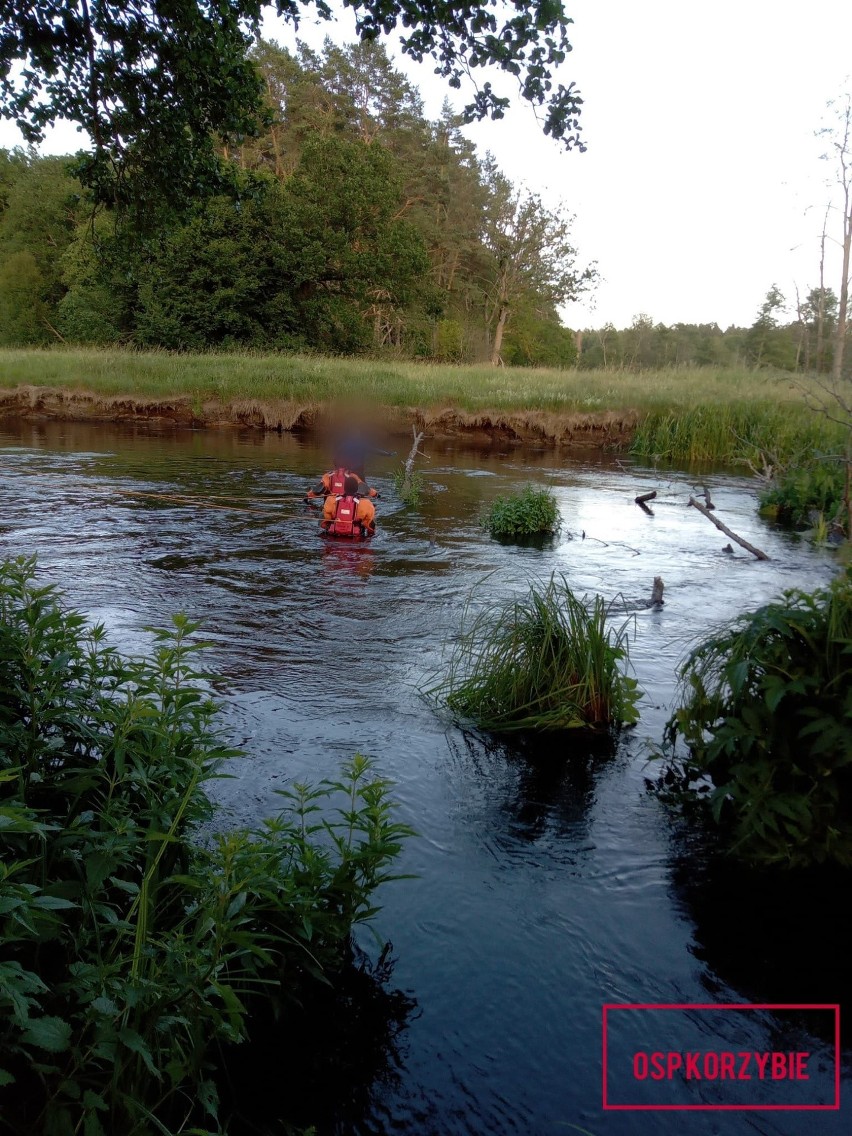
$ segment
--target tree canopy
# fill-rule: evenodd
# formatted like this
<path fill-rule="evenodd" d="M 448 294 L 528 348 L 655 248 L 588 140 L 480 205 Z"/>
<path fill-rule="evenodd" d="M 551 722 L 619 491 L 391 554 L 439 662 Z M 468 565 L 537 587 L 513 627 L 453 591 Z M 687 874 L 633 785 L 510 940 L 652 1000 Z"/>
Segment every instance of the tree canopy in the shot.
<path fill-rule="evenodd" d="M 265 5 L 259 0 L 139 0 L 123 5 L 111 0 L 0 0 L 0 113 L 16 122 L 28 144 L 41 141 L 46 127 L 60 118 L 76 123 L 90 140 L 91 150 L 79 159 L 78 176 L 100 201 L 124 205 L 157 195 L 179 205 L 186 196 L 221 189 L 230 170 L 217 160 L 214 139 L 233 143 L 258 132 L 264 121 L 263 83 L 249 57 Z M 483 68 L 492 67 L 516 78 L 520 97 L 543 112 L 543 130 L 569 147 L 579 143 L 578 118 L 582 101 L 573 84 L 556 83 L 555 72 L 571 49 L 566 32 L 570 23 L 559 0 L 463 0 L 343 0 L 355 15 L 358 36 L 366 43 L 396 34 L 403 52 L 416 61 L 430 60 L 452 88 L 459 88 Z M 510 101 L 487 81 L 477 84 L 462 114 L 464 121 L 502 117 Z M 331 20 L 334 12 L 326 0 L 275 0 L 278 14 L 295 25 L 306 12 Z"/>
<path fill-rule="evenodd" d="M 427 119 L 417 91 L 393 65 L 382 45 L 368 41 L 292 52 L 260 40 L 249 54 L 263 97 L 263 127 L 254 136 L 211 138 L 212 151 L 226 184 L 198 190 L 176 211 L 160 203 L 146 215 L 107 206 L 93 217 L 76 172 L 69 172 L 66 161 L 19 151 L 0 156 L 0 275 L 14 269 L 22 280 L 0 307 L 0 342 L 131 343 L 179 349 L 242 346 L 346 352 L 372 351 L 448 360 L 496 360 L 563 365 L 576 357 L 573 334 L 562 326 L 556 309 L 591 284 L 593 271 L 579 266 L 566 208 L 547 209 L 535 195 L 517 190 L 460 132 L 461 117 L 447 104 L 437 122 Z"/>

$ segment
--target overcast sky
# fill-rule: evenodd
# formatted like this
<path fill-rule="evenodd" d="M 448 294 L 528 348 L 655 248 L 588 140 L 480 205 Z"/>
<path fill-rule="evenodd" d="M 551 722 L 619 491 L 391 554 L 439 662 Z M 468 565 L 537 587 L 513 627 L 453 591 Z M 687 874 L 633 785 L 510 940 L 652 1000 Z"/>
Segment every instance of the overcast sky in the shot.
<path fill-rule="evenodd" d="M 849 88 L 852 63 L 852 0 L 716 0 L 712 3 L 676 0 L 567 0 L 573 47 L 560 76 L 578 83 L 585 101 L 582 118 L 586 153 L 566 152 L 542 135 L 530 109 L 518 105 L 503 122 L 474 125 L 466 131 L 482 150 L 490 149 L 511 179 L 525 183 L 551 201 L 564 200 L 576 215 L 575 240 L 583 261 L 596 261 L 602 278 L 592 301 L 568 306 L 562 313 L 570 326 L 627 325 L 637 312 L 662 322 L 751 323 L 770 284 L 777 283 L 792 305 L 795 283 L 803 290 L 817 283 L 819 238 L 832 168 L 819 160 L 826 144 L 814 137 L 829 100 Z M 393 52 L 403 70 L 421 90 L 429 113 L 436 116 L 446 93 L 460 106 L 462 92 L 450 92 L 427 64 L 415 65 Z M 334 25 L 303 23 L 299 35 L 318 47 L 326 33 L 339 42 L 354 38 L 350 12 Z M 80 136 L 67 127 L 53 132 L 44 150 L 59 153 L 78 148 Z M 264 33 L 292 45 L 293 33 L 272 17 L 265 22 Z M 16 131 L 0 122 L 0 146 L 18 143 Z M 834 254 L 832 284 L 840 268 Z"/>

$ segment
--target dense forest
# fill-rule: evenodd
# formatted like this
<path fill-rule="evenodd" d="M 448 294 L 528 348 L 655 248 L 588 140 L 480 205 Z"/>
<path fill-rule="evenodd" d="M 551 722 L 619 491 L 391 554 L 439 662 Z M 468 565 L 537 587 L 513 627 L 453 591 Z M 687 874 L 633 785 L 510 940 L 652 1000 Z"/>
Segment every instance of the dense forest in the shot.
<path fill-rule="evenodd" d="M 298 349 L 337 353 L 388 351 L 443 360 L 501 359 L 507 363 L 570 364 L 576 353 L 574 334 L 561 326 L 556 307 L 592 283 L 595 270 L 579 266 L 566 209 L 548 210 L 535 193 L 517 188 L 464 138 L 448 105 L 438 122 L 429 122 L 417 93 L 376 43 L 361 43 L 341 50 L 328 42 L 320 54 L 301 46 L 295 56 L 272 43 L 260 43 L 253 53 L 267 92 L 267 124 L 259 136 L 219 148 L 225 192 L 150 211 L 97 211 L 69 170 L 69 160 L 18 151 L 0 154 L 0 341 L 7 344 L 120 343 L 180 349 L 236 347 Z"/>
<path fill-rule="evenodd" d="M 576 331 L 563 326 L 558 309 L 595 284 L 596 268 L 581 261 L 573 244 L 568 207 L 548 209 L 535 192 L 512 185 L 489 155 L 480 155 L 460 130 L 461 120 L 446 103 L 438 121 L 429 121 L 417 92 L 393 65 L 381 44 L 365 42 L 339 49 L 328 40 L 319 54 L 301 45 L 295 54 L 262 40 L 251 53 L 266 95 L 265 126 L 257 136 L 218 146 L 222 191 L 211 195 L 208 186 L 178 204 L 156 196 L 148 209 L 98 209 L 75 176 L 72 158 L 40 157 L 33 151 L 0 151 L 0 345 L 117 344 L 184 350 L 244 348 L 397 355 L 441 361 L 640 369 L 690 365 L 764 365 L 793 370 L 829 370 L 837 301 L 830 289 L 812 290 L 790 315 L 777 288 L 772 287 L 751 328 L 719 328 L 716 324 L 666 326 L 639 314 L 629 328 Z"/>

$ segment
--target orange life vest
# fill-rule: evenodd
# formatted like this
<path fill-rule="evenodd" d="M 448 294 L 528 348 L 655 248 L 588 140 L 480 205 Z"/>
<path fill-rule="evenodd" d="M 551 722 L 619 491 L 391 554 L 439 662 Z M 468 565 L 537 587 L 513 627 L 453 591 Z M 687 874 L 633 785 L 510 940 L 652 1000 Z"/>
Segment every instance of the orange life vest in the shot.
<path fill-rule="evenodd" d="M 335 536 L 356 537 L 362 535 L 362 527 L 357 518 L 357 509 L 359 498 L 354 496 L 338 496 L 335 517 L 327 531 Z"/>
<path fill-rule="evenodd" d="M 344 495 L 346 478 L 350 476 L 349 471 L 342 467 L 332 470 L 328 477 L 328 490 L 331 495 L 338 496 Z"/>

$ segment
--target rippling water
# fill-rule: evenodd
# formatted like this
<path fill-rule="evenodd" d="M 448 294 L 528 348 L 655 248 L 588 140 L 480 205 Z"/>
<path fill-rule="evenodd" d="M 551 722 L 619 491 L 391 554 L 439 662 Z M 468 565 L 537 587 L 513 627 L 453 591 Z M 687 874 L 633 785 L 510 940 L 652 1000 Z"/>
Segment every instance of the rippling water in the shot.
<path fill-rule="evenodd" d="M 838 1134 L 850 1131 L 842 1113 L 605 1113 L 601 1111 L 601 1006 L 606 1002 L 835 1001 L 820 960 L 833 944 L 814 940 L 804 959 L 800 939 L 785 968 L 785 936 L 794 930 L 782 920 L 761 940 L 760 903 L 769 919 L 781 901 L 717 885 L 712 904 L 690 885 L 690 860 L 645 784 L 648 739 L 658 741 L 673 698 L 675 665 L 688 645 L 716 624 L 793 586 L 813 587 L 832 577 L 832 559 L 757 517 L 753 482 L 732 476 L 713 477 L 713 500 L 732 529 L 768 551 L 771 561 L 721 551 L 727 539 L 685 503 L 695 477 L 620 463 L 606 456 L 565 457 L 496 443 L 488 453 L 445 443 L 429 445 L 428 494 L 414 512 L 399 505 L 386 463 L 369 472 L 382 494 L 377 539 L 354 548 L 321 541 L 301 496 L 324 458 L 310 441 L 248 432 L 168 432 L 76 424 L 0 424 L 0 556 L 37 552 L 42 577 L 62 584 L 71 603 L 106 625 L 114 642 L 131 651 L 147 643 L 145 628 L 179 609 L 204 622 L 232 733 L 248 754 L 217 790 L 226 813 L 240 823 L 276 810 L 275 790 L 295 778 L 327 776 L 356 749 L 372 754 L 396 783 L 402 818 L 421 834 L 407 846 L 401 867 L 418 879 L 387 886 L 377 927 L 395 946 L 394 982 L 418 1002 L 401 1040 L 396 1076 L 375 1087 L 367 1107 L 329 1125 L 340 1133 L 571 1134 L 579 1126 L 598 1136 L 694 1133 Z M 666 581 L 665 607 L 637 612 L 631 659 L 645 696 L 641 722 L 610 756 L 589 753 L 579 741 L 560 743 L 543 763 L 449 727 L 419 698 L 418 687 L 439 662 L 442 643 L 457 629 L 465 603 L 491 604 L 556 570 L 564 573 L 575 590 L 622 598 L 628 609 L 648 599 L 655 574 Z M 484 502 L 533 480 L 555 487 L 566 528 L 552 548 L 506 547 L 485 537 L 475 522 Z M 754 1014 L 736 1042 L 740 1048 L 802 1048 L 800 1035 L 768 1014 Z M 830 1100 L 828 1039 L 806 1037 L 814 1058 L 813 1094 Z M 658 489 L 651 518 L 632 504 L 637 492 Z M 128 492 L 204 497 L 212 506 Z"/>

